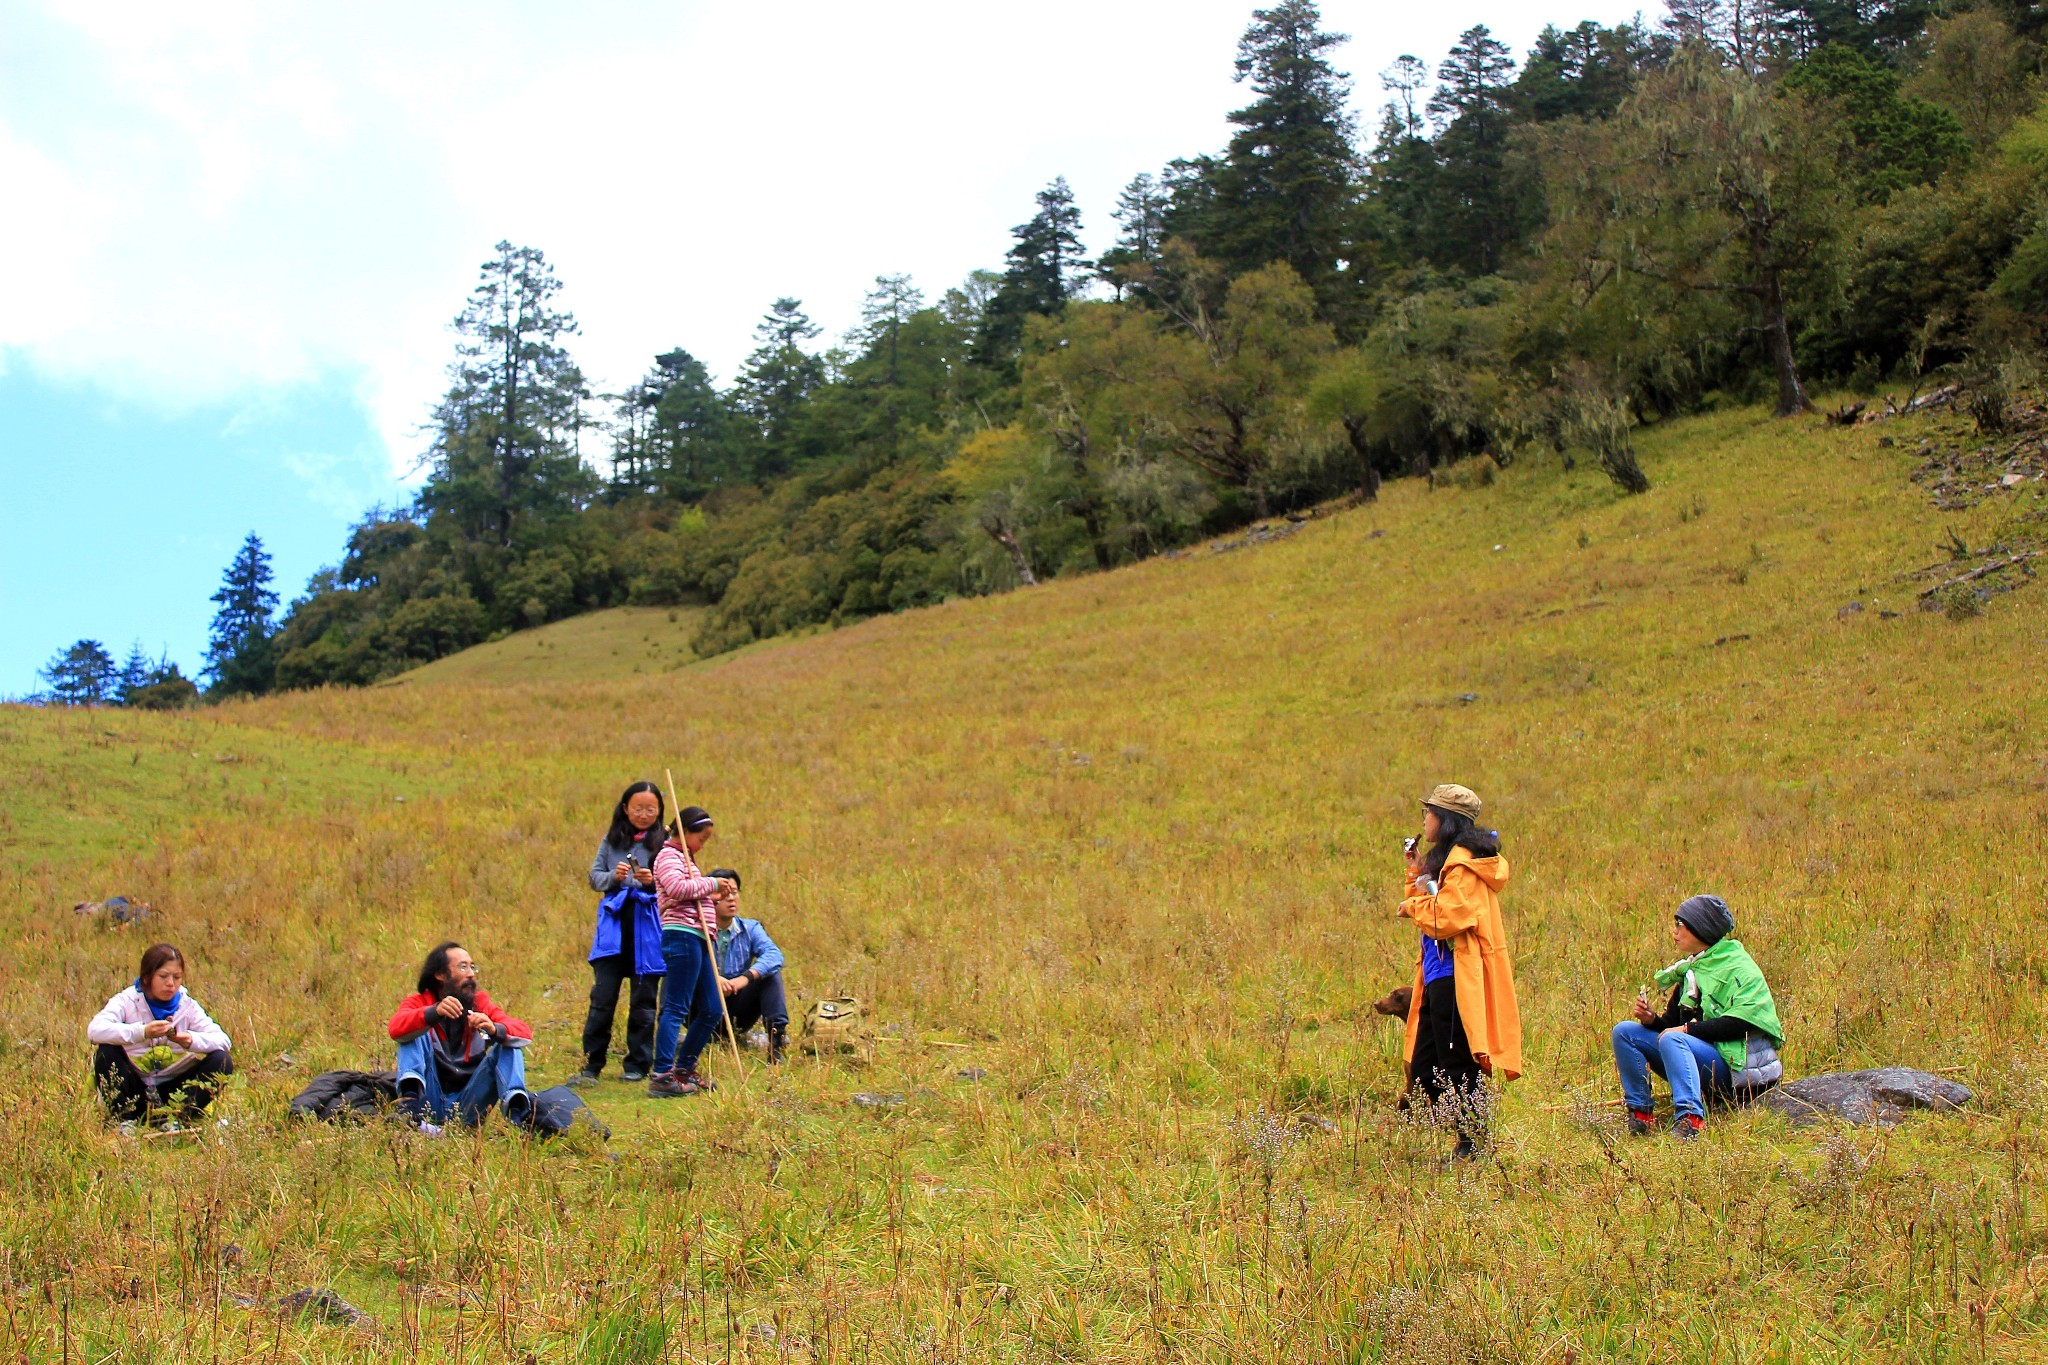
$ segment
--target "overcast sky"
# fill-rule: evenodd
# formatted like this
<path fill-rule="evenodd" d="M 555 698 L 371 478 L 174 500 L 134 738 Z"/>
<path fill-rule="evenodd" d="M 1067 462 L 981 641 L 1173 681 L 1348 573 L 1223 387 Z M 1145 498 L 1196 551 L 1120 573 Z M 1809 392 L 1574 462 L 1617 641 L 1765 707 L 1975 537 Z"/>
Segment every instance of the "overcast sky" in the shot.
<path fill-rule="evenodd" d="M 1006 6 L 953 3 L 544 4 L 0 3 L 0 260 L 0 611 L 0 695 L 29 691 L 38 665 L 81 635 L 197 663 L 220 570 L 250 529 L 271 545 L 287 599 L 338 552 L 346 527 L 372 502 L 401 497 L 451 350 L 448 326 L 499 238 L 544 249 L 583 328 L 572 349 L 599 392 L 632 382 L 656 352 L 681 344 L 728 381 L 768 303 L 795 294 L 834 336 L 851 325 L 874 275 L 907 271 L 930 296 L 1002 257 L 1036 190 L 1061 173 L 1074 185 L 1091 249 L 1110 243 L 1114 195 L 1135 173 L 1221 146 L 1246 89 L 1231 82 L 1233 52 L 1252 3 L 1061 0 Z M 1368 133 L 1384 98 L 1376 74 L 1404 52 L 1434 64 L 1465 27 L 1484 22 L 1520 56 L 1544 22 L 1623 21 L 1637 5 L 1486 0 L 1457 7 L 1330 2 L 1325 23 L 1353 37 L 1338 55 Z"/>

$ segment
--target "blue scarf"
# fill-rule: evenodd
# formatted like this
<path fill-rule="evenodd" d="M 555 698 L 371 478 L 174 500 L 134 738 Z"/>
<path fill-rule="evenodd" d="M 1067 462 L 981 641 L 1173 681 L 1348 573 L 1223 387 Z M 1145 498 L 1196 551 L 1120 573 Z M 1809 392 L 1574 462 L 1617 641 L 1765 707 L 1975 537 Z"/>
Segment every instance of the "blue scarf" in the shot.
<path fill-rule="evenodd" d="M 185 993 L 181 987 L 168 1002 L 159 1002 L 151 997 L 139 977 L 136 982 L 136 988 L 148 1006 L 154 1019 L 158 1021 L 165 1021 L 173 1018 L 184 1001 Z"/>

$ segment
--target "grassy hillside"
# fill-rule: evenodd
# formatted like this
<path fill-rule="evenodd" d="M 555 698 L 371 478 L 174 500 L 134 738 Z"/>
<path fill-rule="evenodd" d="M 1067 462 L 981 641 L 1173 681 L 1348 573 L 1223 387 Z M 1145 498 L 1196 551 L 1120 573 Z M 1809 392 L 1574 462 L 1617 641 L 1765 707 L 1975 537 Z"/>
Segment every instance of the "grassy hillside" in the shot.
<path fill-rule="evenodd" d="M 697 660 L 691 643 L 701 623 L 702 608 L 646 608 L 624 607 L 579 616 L 526 631 L 437 660 L 403 675 L 406 684 L 464 684 L 478 682 L 585 682 L 624 675 L 671 672 Z"/>
<path fill-rule="evenodd" d="M 2038 671 L 2048 596 L 2034 586 L 1949 615 L 1914 609 L 1938 542 L 1993 543 L 2041 499 L 2035 484 L 1944 514 L 1909 480 L 1922 421 L 1835 432 L 1738 411 L 1645 433 L 1653 493 L 1621 500 L 1595 471 L 1516 466 L 1485 487 L 1394 485 L 1377 505 L 1311 522 L 1281 539 L 909 614 L 658 675 L 617 671 L 291 696 L 179 720 L 122 718 L 169 752 L 204 724 L 209 749 L 271 755 L 315 788 L 194 782 L 194 763 L 115 763 L 139 741 L 96 743 L 89 718 L 13 711 L 2 733 L 47 775 L 10 788 L 9 961 L 0 1014 L 4 1349 L 38 1359 L 156 1359 L 913 1360 L 2038 1359 L 2048 1335 L 2041 1032 L 2048 783 Z M 277 1115 L 312 1070 L 380 1060 L 383 1022 L 431 942 L 449 932 L 473 948 L 492 992 L 537 1025 L 536 1079 L 573 1071 L 592 904 L 580 877 L 619 787 L 665 767 L 721 820 L 712 856 L 745 872 L 749 904 L 788 949 L 796 994 L 861 993 L 887 1031 L 867 1058 L 715 1071 L 716 1096 L 654 1105 L 615 1081 L 590 1094 L 615 1140 L 537 1148 L 501 1132 L 431 1143 L 385 1129 L 301 1131 Z M 1699 1147 L 1618 1137 L 1606 1031 L 1667 948 L 1669 908 L 1697 889 L 1723 893 L 1775 986 L 1796 1072 L 1893 1062 L 1946 1069 L 1979 1090 L 1979 1110 L 1882 1133 L 1795 1132 L 1763 1113 L 1717 1122 Z M 1506 897 L 1530 1061 L 1501 1104 L 1497 1160 L 1446 1170 L 1443 1138 L 1397 1115 L 1398 1031 L 1366 1006 L 1410 973 L 1416 939 L 1392 914 L 1417 796 L 1442 779 L 1479 789 L 1516 869 Z M 242 1067 L 226 1129 L 191 1147 L 105 1134 L 82 1087 L 84 1018 L 131 974 L 143 939 L 74 922 L 66 907 L 84 884 L 148 896 L 195 962 L 191 988 L 233 1031 Z M 325 1284 L 373 1313 L 380 1334 L 236 1305 Z M 114 832 L 136 802 L 184 820 L 135 839 Z M 506 677 L 476 654 L 448 665 Z"/>

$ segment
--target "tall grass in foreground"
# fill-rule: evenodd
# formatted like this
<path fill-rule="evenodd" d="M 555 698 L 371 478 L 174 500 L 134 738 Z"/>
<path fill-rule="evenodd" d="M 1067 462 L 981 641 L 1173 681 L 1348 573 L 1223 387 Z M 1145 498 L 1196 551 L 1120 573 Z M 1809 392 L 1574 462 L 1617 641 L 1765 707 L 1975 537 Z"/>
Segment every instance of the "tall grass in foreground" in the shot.
<path fill-rule="evenodd" d="M 1978 544 L 2013 505 L 1939 518 L 1867 431 L 1831 432 L 1733 413 L 1652 432 L 1642 445 L 1656 491 L 1620 501 L 1597 475 L 1515 467 L 1485 490 L 1391 488 L 1383 501 L 1256 550 L 1183 559 L 905 616 L 660 676 L 563 685 L 420 686 L 291 697 L 215 713 L 255 751 L 337 775 L 326 805 L 205 783 L 54 715 L 5 718 L 68 808 L 10 815 L 37 830 L 95 830 L 138 797 L 190 820 L 143 847 L 107 842 L 105 880 L 156 901 L 244 1066 L 221 1130 L 194 1141 L 109 1136 L 84 1093 L 83 1020 L 130 972 L 144 939 L 72 920 L 86 886 L 69 843 L 26 849 L 9 884 L 0 1018 L 0 1353 L 31 1360 L 1640 1360 L 2033 1359 L 2048 1337 L 2041 913 L 2047 882 L 2038 587 L 1958 622 L 1915 610 L 1903 579 L 1951 526 Z M 539 1026 L 534 1073 L 545 1084 L 575 1068 L 591 904 L 580 877 L 619 787 L 666 764 L 721 821 L 712 857 L 744 869 L 748 903 L 789 949 L 797 993 L 860 992 L 888 1030 L 866 1055 L 759 1068 L 704 1099 L 655 1105 L 617 1084 L 590 1093 L 616 1138 L 537 1147 L 492 1129 L 431 1144 L 387 1128 L 295 1128 L 278 1114 L 312 1070 L 381 1059 L 384 1017 L 444 931 L 470 944 L 495 995 Z M 1979 1090 L 1979 1109 L 1883 1132 L 1794 1131 L 1762 1113 L 1716 1122 L 1698 1147 L 1619 1137 L 1605 1033 L 1667 946 L 1670 906 L 1702 888 L 1724 893 L 1777 992 L 1797 1072 L 1896 1062 L 1946 1070 Z M 1447 1170 L 1444 1136 L 1395 1112 L 1399 1034 L 1366 1004 L 1409 976 L 1414 936 L 1391 917 L 1415 796 L 1440 779 L 1478 788 L 1517 868 L 1507 896 L 1531 1065 L 1499 1104 L 1497 1161 Z M 375 1331 L 274 1303 L 301 1287 L 327 1288 L 370 1313 Z"/>

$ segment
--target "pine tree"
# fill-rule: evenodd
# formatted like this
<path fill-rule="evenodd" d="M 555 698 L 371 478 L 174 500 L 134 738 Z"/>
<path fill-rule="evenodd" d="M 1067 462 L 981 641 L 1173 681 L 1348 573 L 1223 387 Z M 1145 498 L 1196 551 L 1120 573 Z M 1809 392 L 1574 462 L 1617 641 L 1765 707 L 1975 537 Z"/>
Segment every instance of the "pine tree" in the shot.
<path fill-rule="evenodd" d="M 1427 65 L 1412 55 L 1402 55 L 1381 73 L 1381 85 L 1393 96 L 1384 107 L 1378 135 L 1368 163 L 1367 195 L 1377 215 L 1380 244 L 1393 265 L 1404 266 L 1429 259 L 1441 239 L 1436 224 L 1438 203 L 1436 150 L 1425 135 L 1426 128 L 1416 98 L 1430 80 Z"/>
<path fill-rule="evenodd" d="M 275 669 L 273 616 L 280 599 L 273 587 L 271 560 L 257 534 L 250 532 L 223 575 L 222 586 L 210 599 L 219 606 L 212 623 L 206 669 L 214 696 L 259 695 L 272 689 Z"/>
<path fill-rule="evenodd" d="M 459 336 L 450 389 L 433 415 L 435 438 L 427 459 L 432 470 L 418 501 L 430 518 L 452 519 L 465 539 L 488 539 L 509 547 L 521 517 L 548 518 L 573 509 L 592 486 L 578 449 L 588 387 L 562 343 L 579 330 L 573 316 L 552 304 L 562 286 L 540 250 L 501 241 L 481 270 L 481 280 L 452 326 Z"/>
<path fill-rule="evenodd" d="M 1543 123 L 1566 117 L 1604 118 L 1613 112 L 1634 86 L 1636 73 L 1650 63 L 1651 54 L 1639 31 L 1628 24 L 1606 29 L 1588 20 L 1567 31 L 1548 25 L 1539 35 L 1513 87 L 1511 98 L 1517 113 L 1530 122 Z"/>
<path fill-rule="evenodd" d="M 1103 254 L 1097 264 L 1101 276 L 1111 284 L 1120 300 L 1123 290 L 1134 277 L 1134 273 L 1150 267 L 1157 261 L 1165 234 L 1166 193 L 1150 173 L 1141 173 L 1135 177 L 1120 194 L 1112 216 L 1121 228 L 1114 248 Z"/>
<path fill-rule="evenodd" d="M 1806 58 L 1834 44 L 1872 58 L 1899 59 L 1922 37 L 1929 20 L 1951 7 L 1936 0 L 1726 0 L 1725 10 L 1738 36 L 1747 24 L 1749 46 L 1781 60 Z M 1679 9 L 1699 5 L 1703 0 L 1680 0 L 1671 6 L 1675 18 Z"/>
<path fill-rule="evenodd" d="M 1027 222 L 1013 229 L 1014 243 L 1007 254 L 1006 285 L 1011 288 L 1027 314 L 1055 315 L 1069 298 L 1085 285 L 1090 264 L 1085 258 L 1079 238 L 1081 219 L 1068 183 L 1062 175 L 1035 196 L 1039 211 Z"/>
<path fill-rule="evenodd" d="M 1736 14 L 1725 0 L 1665 0 L 1666 13 L 1658 27 L 1675 43 L 1697 42 L 1716 46 L 1733 54 L 1740 42 L 1742 29 Z"/>
<path fill-rule="evenodd" d="M 1277 260 L 1286 262 L 1313 289 L 1326 316 L 1347 310 L 1349 289 L 1339 277 L 1339 261 L 1346 257 L 1359 169 L 1348 106 L 1348 76 L 1333 67 L 1325 54 L 1347 41 L 1347 35 L 1322 30 L 1320 13 L 1312 0 L 1284 0 L 1273 8 L 1256 10 L 1238 46 L 1234 79 L 1248 83 L 1259 98 L 1228 116 L 1237 129 L 1212 175 L 1213 207 L 1197 246 L 1237 275 Z"/>
<path fill-rule="evenodd" d="M 952 306 L 927 307 L 923 294 L 906 274 L 879 275 L 861 304 L 860 321 L 846 334 L 844 350 L 837 353 L 833 380 L 810 402 L 805 423 L 807 441 L 848 463 L 874 468 L 902 459 L 910 432 L 943 430 L 955 422 L 989 376 L 972 364 L 969 348 L 972 333 L 953 320 Z"/>
<path fill-rule="evenodd" d="M 39 673 L 49 687 L 48 699 L 51 703 L 70 706 L 94 706 L 117 700 L 118 675 L 113 658 L 97 640 L 81 639 L 55 657 Z"/>
<path fill-rule="evenodd" d="M 1438 69 L 1439 85 L 1426 107 L 1442 131 L 1435 143 L 1440 169 L 1438 181 L 1444 200 L 1438 260 L 1480 275 L 1498 271 L 1518 235 L 1517 209 L 1506 173 L 1506 151 L 1510 120 L 1510 78 L 1516 68 L 1511 52 L 1482 24 L 1465 31 Z"/>
<path fill-rule="evenodd" d="M 1013 376 L 1027 316 L 1056 316 L 1070 299 L 1087 285 L 1091 268 L 1080 243 L 1081 217 L 1063 175 L 1035 196 L 1039 211 L 1028 221 L 1013 229 L 1014 242 L 1007 255 L 1008 266 L 985 314 L 977 354 L 982 363 Z"/>
<path fill-rule="evenodd" d="M 138 640 L 131 644 L 131 651 L 120 671 L 114 691 L 120 705 L 133 705 L 136 695 L 153 681 L 151 665 Z"/>
<path fill-rule="evenodd" d="M 698 498 L 722 485 L 744 479 L 743 456 L 738 445 L 734 416 L 726 399 L 718 392 L 707 366 L 679 347 L 656 358 L 657 371 L 667 380 L 653 411 L 654 448 L 659 462 L 659 482 L 666 495 L 687 500 Z"/>
<path fill-rule="evenodd" d="M 1386 126 L 1400 136 L 1421 136 L 1423 122 L 1417 107 L 1417 96 L 1430 81 L 1427 64 L 1411 54 L 1403 54 L 1381 72 L 1381 86 L 1395 97 L 1388 104 Z"/>
<path fill-rule="evenodd" d="M 1789 68 L 1776 87 L 1826 102 L 1840 113 L 1859 150 L 1854 178 L 1864 199 L 1881 202 L 1910 185 L 1936 183 L 1947 170 L 1967 163 L 1972 148 L 1962 123 L 1953 111 L 1925 100 L 1902 96 L 1899 73 L 1880 58 L 1839 43 L 1827 45 Z"/>
<path fill-rule="evenodd" d="M 786 472 L 797 461 L 798 421 L 804 404 L 827 377 L 824 362 L 804 349 L 802 344 L 818 336 L 821 329 L 810 321 L 797 298 L 778 298 L 754 332 L 758 345 L 745 362 L 735 391 L 739 406 L 752 422 L 755 450 L 750 473 L 759 480 Z"/>
<path fill-rule="evenodd" d="M 1168 162 L 1157 182 L 1164 199 L 1161 225 L 1164 238 L 1179 237 L 1198 247 L 1213 240 L 1217 209 L 1216 183 L 1221 162 L 1216 156 L 1203 155 L 1191 158 L 1178 158 Z"/>
<path fill-rule="evenodd" d="M 732 411 L 714 385 L 707 367 L 684 349 L 677 348 L 656 356 L 652 370 L 617 399 L 612 434 L 613 494 L 620 497 L 656 491 L 686 501 L 698 500 L 718 485 L 743 477 Z"/>
<path fill-rule="evenodd" d="M 899 345 L 902 329 L 912 316 L 924 307 L 923 296 L 907 274 L 877 275 L 874 288 L 863 300 L 860 326 L 853 339 L 865 351 L 880 361 L 883 382 L 893 386 L 899 378 Z"/>

